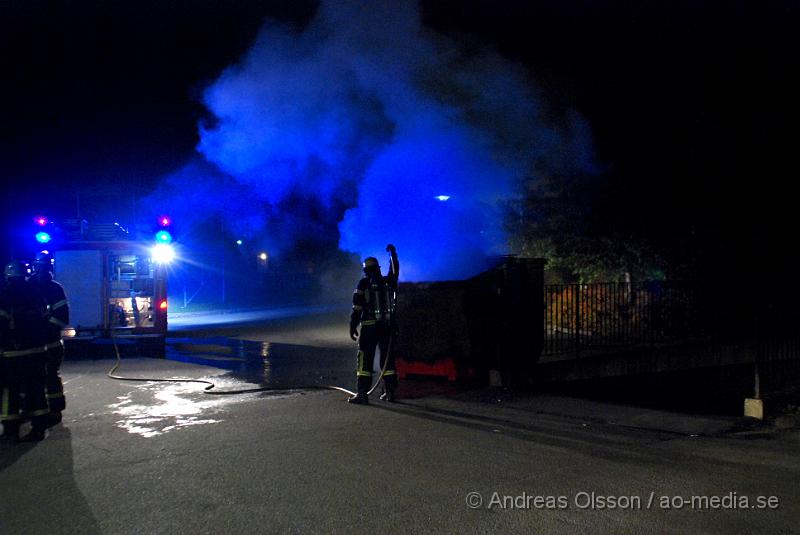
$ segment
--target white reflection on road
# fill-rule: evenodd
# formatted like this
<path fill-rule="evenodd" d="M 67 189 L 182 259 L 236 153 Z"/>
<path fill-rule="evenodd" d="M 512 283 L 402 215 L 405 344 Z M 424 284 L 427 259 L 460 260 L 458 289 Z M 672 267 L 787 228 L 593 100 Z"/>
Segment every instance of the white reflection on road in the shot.
<path fill-rule="evenodd" d="M 225 408 L 231 405 L 261 397 L 257 394 L 249 394 L 226 396 L 209 396 L 202 393 L 203 385 L 190 383 L 173 383 L 147 382 L 125 395 L 117 397 L 120 401 L 109 406 L 113 413 L 123 418 L 115 422 L 117 426 L 131 433 L 150 438 L 173 430 L 189 426 L 219 423 L 225 415 Z M 211 379 L 219 390 L 254 387 L 257 385 L 215 377 Z"/>

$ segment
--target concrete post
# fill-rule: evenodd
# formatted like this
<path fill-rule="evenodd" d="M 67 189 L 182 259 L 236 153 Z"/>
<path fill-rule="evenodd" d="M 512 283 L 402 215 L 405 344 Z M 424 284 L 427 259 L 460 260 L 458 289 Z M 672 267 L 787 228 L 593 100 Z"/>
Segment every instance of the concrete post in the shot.
<path fill-rule="evenodd" d="M 764 415 L 764 406 L 760 394 L 761 387 L 760 384 L 760 378 L 758 362 L 756 361 L 754 365 L 754 398 L 746 398 L 744 405 L 744 416 L 756 418 L 763 421 Z"/>

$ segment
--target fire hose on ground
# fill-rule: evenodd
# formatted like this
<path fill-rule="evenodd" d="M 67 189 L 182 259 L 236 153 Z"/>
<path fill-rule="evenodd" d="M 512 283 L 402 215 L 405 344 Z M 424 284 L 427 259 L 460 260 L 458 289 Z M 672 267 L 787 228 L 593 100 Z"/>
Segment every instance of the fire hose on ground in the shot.
<path fill-rule="evenodd" d="M 115 374 L 121 363 L 121 356 L 113 333 L 111 337 L 115 349 L 116 359 L 114 366 L 106 373 L 109 378 L 122 381 L 138 382 L 194 383 L 207 385 L 203 390 L 203 394 L 214 395 L 234 395 L 259 392 L 278 391 L 313 390 L 335 390 L 353 396 L 357 393 L 339 386 L 319 384 L 299 385 L 289 387 L 269 386 L 230 390 L 215 390 L 216 384 L 212 381 L 201 379 L 184 379 L 141 377 L 126 377 Z M 382 381 L 388 365 L 393 344 L 394 336 L 391 334 L 388 346 L 387 355 L 378 378 L 366 394 L 371 395 Z"/>

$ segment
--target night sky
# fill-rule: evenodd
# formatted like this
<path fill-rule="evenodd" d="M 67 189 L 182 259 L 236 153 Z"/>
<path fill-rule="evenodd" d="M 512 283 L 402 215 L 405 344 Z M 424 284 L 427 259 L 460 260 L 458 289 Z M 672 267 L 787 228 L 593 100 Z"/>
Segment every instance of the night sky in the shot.
<path fill-rule="evenodd" d="M 786 193 L 797 175 L 794 169 L 797 120 L 798 6 L 793 2 L 656 2 L 433 0 L 421 2 L 423 25 L 462 44 L 468 50 L 493 49 L 520 66 L 543 96 L 544 115 L 556 120 L 575 110 L 589 125 L 597 163 L 604 180 L 602 204 L 608 212 L 623 214 L 608 225 L 676 252 L 680 244 L 688 254 L 714 249 L 706 263 L 743 263 L 761 272 L 788 274 L 784 260 L 794 228 L 794 201 Z M 0 61 L 2 65 L 2 163 L 5 234 L 37 211 L 56 217 L 105 217 L 108 198 L 124 198 L 130 203 L 153 192 L 163 176 L 176 171 L 197 155 L 198 125 L 211 119 L 202 92 L 249 50 L 266 18 L 302 29 L 313 17 L 318 5 L 310 1 L 31 1 L 13 0 L 0 3 Z"/>

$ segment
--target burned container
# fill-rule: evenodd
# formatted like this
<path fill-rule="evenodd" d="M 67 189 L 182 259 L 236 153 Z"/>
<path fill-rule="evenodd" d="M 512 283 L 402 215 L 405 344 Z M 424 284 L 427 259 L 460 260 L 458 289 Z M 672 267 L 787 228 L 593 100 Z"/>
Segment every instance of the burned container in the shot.
<path fill-rule="evenodd" d="M 492 371 L 500 373 L 504 386 L 521 386 L 530 384 L 544 342 L 543 274 L 544 260 L 512 257 L 503 257 L 495 267 L 465 281 L 400 283 L 398 303 L 398 320 L 399 332 L 394 348 L 400 377 L 411 374 L 446 376 L 450 381 L 460 378 L 473 378 L 487 385 Z"/>

